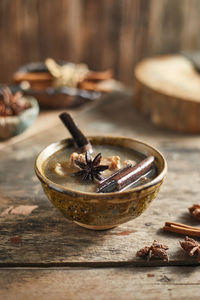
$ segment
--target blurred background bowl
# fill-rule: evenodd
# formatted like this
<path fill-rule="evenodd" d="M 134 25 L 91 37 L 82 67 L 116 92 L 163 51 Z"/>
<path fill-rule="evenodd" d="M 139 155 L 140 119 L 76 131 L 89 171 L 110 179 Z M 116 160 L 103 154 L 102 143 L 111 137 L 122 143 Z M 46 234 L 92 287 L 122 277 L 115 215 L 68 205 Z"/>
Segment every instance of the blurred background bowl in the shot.
<path fill-rule="evenodd" d="M 61 87 L 54 87 L 53 84 L 54 79 L 43 62 L 31 62 L 22 66 L 15 72 L 13 76 L 13 80 L 15 84 L 19 86 L 19 90 L 22 90 L 26 95 L 30 95 L 37 98 L 39 104 L 41 108 L 55 109 L 68 108 L 74 107 L 93 100 L 99 98 L 102 94 L 101 92 L 93 91 L 82 90 L 77 88 L 73 88 L 65 86 Z M 68 62 L 64 61 L 55 61 L 61 66 L 68 64 Z M 23 79 L 26 78 L 26 80 Z"/>

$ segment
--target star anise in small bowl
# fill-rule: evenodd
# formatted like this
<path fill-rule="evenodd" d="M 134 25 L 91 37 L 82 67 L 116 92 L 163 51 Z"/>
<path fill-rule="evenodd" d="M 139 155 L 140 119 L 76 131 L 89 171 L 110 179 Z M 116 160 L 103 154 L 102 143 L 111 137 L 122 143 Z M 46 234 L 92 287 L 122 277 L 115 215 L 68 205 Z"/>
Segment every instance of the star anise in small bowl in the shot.
<path fill-rule="evenodd" d="M 22 92 L 19 91 L 13 94 L 9 87 L 6 86 L 3 90 L 2 92 L 2 96 L 0 99 L 0 116 L 16 116 L 18 115 L 25 110 L 31 107 L 31 103 L 24 97 L 23 96 Z"/>
<path fill-rule="evenodd" d="M 0 87 L 0 140 L 5 140 L 14 136 L 20 134 L 33 124 L 39 112 L 39 107 L 36 99 L 32 97 L 23 95 L 20 91 L 12 92 L 12 89 L 15 90 L 19 88 L 14 87 L 13 85 L 11 90 L 8 86 L 4 87 Z"/>
<path fill-rule="evenodd" d="M 101 153 L 98 153 L 94 159 L 92 161 L 92 158 L 89 152 L 87 150 L 85 154 L 85 159 L 86 163 L 82 162 L 78 160 L 74 160 L 75 163 L 81 170 L 75 173 L 72 175 L 79 176 L 85 181 L 85 180 L 94 181 L 94 179 L 101 180 L 103 179 L 103 177 L 101 173 L 102 172 L 109 168 L 109 166 L 107 165 L 100 165 L 101 160 L 102 158 Z"/>

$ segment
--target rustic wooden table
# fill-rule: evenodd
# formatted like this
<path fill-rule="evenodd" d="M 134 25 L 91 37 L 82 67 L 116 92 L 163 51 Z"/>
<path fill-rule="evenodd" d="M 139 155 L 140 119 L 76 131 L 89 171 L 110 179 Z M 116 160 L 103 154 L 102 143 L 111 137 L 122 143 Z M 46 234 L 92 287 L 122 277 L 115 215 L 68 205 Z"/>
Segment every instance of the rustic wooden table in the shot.
<path fill-rule="evenodd" d="M 159 195 L 142 215 L 136 219 L 111 230 L 101 232 L 86 230 L 67 220 L 53 207 L 44 194 L 40 184 L 34 173 L 34 160 L 37 153 L 44 147 L 50 143 L 67 137 L 68 133 L 57 117 L 58 112 L 42 112 L 34 126 L 22 135 L 0 144 L 0 226 L 1 230 L 0 249 L 0 299 L 73 299 L 186 299 L 199 299 L 200 287 L 199 267 L 195 258 L 190 257 L 179 247 L 179 241 L 184 237 L 173 234 L 163 232 L 162 227 L 167 220 L 185 223 L 191 225 L 200 225 L 189 216 L 188 207 L 195 203 L 199 203 L 200 181 L 199 173 L 200 167 L 200 136 L 180 135 L 159 129 L 142 119 L 134 110 L 132 104 L 132 96 L 125 94 L 114 94 L 93 104 L 71 111 L 77 122 L 86 134 L 108 134 L 130 136 L 146 141 L 162 151 L 168 162 L 168 175 Z M 137 250 L 145 245 L 151 244 L 154 239 L 169 245 L 169 263 L 156 260 L 148 262 L 135 256 Z"/>

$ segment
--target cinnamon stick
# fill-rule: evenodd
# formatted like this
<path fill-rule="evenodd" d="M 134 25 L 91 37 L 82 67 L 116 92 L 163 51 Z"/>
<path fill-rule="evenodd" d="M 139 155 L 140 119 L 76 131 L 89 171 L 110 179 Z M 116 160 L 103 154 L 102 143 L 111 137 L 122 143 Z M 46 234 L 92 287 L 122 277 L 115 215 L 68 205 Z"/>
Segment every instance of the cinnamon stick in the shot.
<path fill-rule="evenodd" d="M 14 74 L 14 81 L 18 82 L 25 81 L 29 81 L 48 80 L 52 80 L 53 78 L 53 76 L 48 72 L 40 72 L 34 71 L 36 72 L 18 72 Z M 107 71 L 99 72 L 92 71 L 88 72 L 88 73 L 84 79 L 84 80 L 89 81 L 99 81 L 111 79 L 113 76 L 113 71 L 111 70 L 105 70 Z"/>
<path fill-rule="evenodd" d="M 106 179 L 101 182 L 97 190 L 98 193 L 107 193 L 112 192 L 121 191 L 127 188 L 133 184 L 135 182 L 142 176 L 148 172 L 152 166 L 154 160 L 154 156 L 150 156 L 145 159 L 139 163 L 134 166 L 128 166 L 124 168 L 119 170 L 113 175 Z"/>
<path fill-rule="evenodd" d="M 91 71 L 88 72 L 85 77 L 84 80 L 98 81 L 111 79 L 113 76 L 113 71 L 111 69 L 107 69 L 109 70 L 99 72 Z"/>
<path fill-rule="evenodd" d="M 165 222 L 165 226 L 163 228 L 164 231 L 168 231 L 170 232 L 177 233 L 185 235 L 200 237 L 200 228 L 198 228 L 191 226 L 179 223 L 173 222 Z"/>
<path fill-rule="evenodd" d="M 79 152 L 84 152 L 89 151 L 91 154 L 93 151 L 92 146 L 88 140 L 81 131 L 78 127 L 69 113 L 65 112 L 63 114 L 62 112 L 59 116 L 63 123 L 67 128 L 71 134 L 78 148 Z"/>
<path fill-rule="evenodd" d="M 14 74 L 14 80 L 15 82 L 28 81 L 47 81 L 51 80 L 51 82 L 53 78 L 51 74 L 46 72 L 25 72 L 23 73 L 19 72 Z"/>
<path fill-rule="evenodd" d="M 91 91 L 96 91 L 100 92 L 105 93 L 111 92 L 113 90 L 109 87 L 102 87 L 98 81 L 97 83 L 92 81 L 83 80 L 83 81 L 79 83 L 78 87 L 81 89 Z"/>
<path fill-rule="evenodd" d="M 129 165 L 125 166 L 125 167 L 118 170 L 112 174 L 108 177 L 103 179 L 99 182 L 99 187 L 100 187 L 107 184 L 117 175 L 127 171 L 128 170 L 133 167 L 130 163 Z"/>

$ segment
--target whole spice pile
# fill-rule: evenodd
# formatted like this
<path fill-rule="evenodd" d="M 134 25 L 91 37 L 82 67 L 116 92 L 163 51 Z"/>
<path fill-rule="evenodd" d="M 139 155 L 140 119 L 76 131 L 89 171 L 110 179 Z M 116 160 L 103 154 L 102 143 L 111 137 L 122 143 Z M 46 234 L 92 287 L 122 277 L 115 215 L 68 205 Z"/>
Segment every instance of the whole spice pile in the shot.
<path fill-rule="evenodd" d="M 137 251 L 136 256 L 139 257 L 143 258 L 147 258 L 147 262 L 148 261 L 152 258 L 153 258 L 169 262 L 169 258 L 167 252 L 168 248 L 169 249 L 167 245 L 159 244 L 157 240 L 154 240 L 151 246 L 146 246 Z M 186 236 L 184 240 L 185 241 L 179 241 L 181 247 L 185 252 L 189 254 L 189 256 L 196 256 L 198 262 L 200 263 L 200 244 L 195 240 L 187 236 Z"/>
<path fill-rule="evenodd" d="M 46 58 L 45 63 L 50 75 L 53 76 L 53 86 L 57 87 L 61 87 L 65 86 L 73 88 L 77 88 L 90 91 L 108 92 L 112 91 L 113 87 L 116 83 L 113 79 L 113 71 L 109 69 L 109 70 L 99 72 L 91 71 L 86 64 L 78 64 L 68 63 L 63 65 L 59 65 L 56 61 L 51 58 Z"/>
<path fill-rule="evenodd" d="M 184 241 L 179 241 L 180 243 L 181 248 L 191 256 L 197 256 L 197 260 L 200 264 L 200 244 L 195 240 L 187 236 L 193 236 L 200 237 L 200 228 L 195 227 L 184 224 L 173 222 L 165 222 L 165 226 L 162 228 L 166 231 L 174 233 L 182 234 L 186 235 Z M 200 205 L 195 203 L 192 207 L 188 208 L 189 211 L 192 217 L 199 221 L 200 219 Z"/>
<path fill-rule="evenodd" d="M 3 90 L 2 96 L 0 99 L 0 116 L 6 117 L 9 116 L 16 116 L 23 112 L 25 110 L 31 107 L 31 105 L 29 101 L 25 98 L 24 98 L 22 93 L 20 92 L 16 92 L 14 95 L 8 87 L 5 87 Z"/>
<path fill-rule="evenodd" d="M 200 228 L 179 223 L 173 222 L 168 222 L 170 221 L 166 222 L 163 228 L 165 231 L 169 231 L 169 232 L 182 234 L 192 236 L 200 237 Z M 198 204 L 194 204 L 192 207 L 188 208 L 188 209 L 190 213 L 193 218 L 199 221 L 200 219 L 200 205 Z"/>
<path fill-rule="evenodd" d="M 47 58 L 45 62 L 37 63 L 31 63 L 28 65 L 21 72 L 20 70 L 15 73 L 13 78 L 15 82 L 19 84 L 23 82 L 28 83 L 31 88 L 38 90 L 44 90 L 51 87 L 57 88 L 66 87 L 76 89 L 106 93 L 110 92 L 114 90 L 120 90 L 124 87 L 120 82 L 116 81 L 113 77 L 113 71 L 109 69 L 102 71 L 96 71 L 90 70 L 88 66 L 84 63 L 76 64 L 68 62 L 58 62 L 51 58 Z"/>

